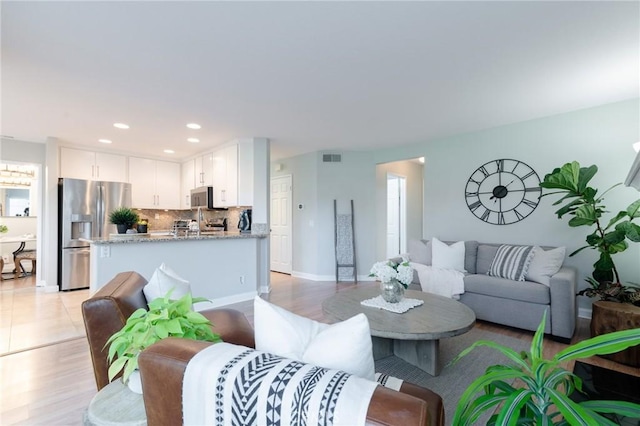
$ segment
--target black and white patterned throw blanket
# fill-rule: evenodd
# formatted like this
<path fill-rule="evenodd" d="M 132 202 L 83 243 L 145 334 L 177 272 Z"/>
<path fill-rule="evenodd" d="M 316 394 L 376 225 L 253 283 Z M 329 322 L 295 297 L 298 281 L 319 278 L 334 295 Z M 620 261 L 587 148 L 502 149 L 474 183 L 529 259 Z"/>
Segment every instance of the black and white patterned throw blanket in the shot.
<path fill-rule="evenodd" d="M 245 426 L 249 425 L 280 426 L 342 425 L 349 426 L 364 425 L 370 400 L 377 383 L 336 370 L 327 369 L 284 358 L 268 353 L 226 343 L 219 343 L 211 346 L 197 354 L 188 364 L 183 384 L 183 419 L 185 425 Z"/>

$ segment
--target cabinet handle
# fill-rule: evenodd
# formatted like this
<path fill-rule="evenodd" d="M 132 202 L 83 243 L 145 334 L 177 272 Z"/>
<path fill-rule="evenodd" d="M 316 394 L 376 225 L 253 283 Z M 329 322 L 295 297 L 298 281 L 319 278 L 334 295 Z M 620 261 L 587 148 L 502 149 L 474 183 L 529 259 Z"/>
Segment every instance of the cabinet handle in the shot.
<path fill-rule="evenodd" d="M 99 171 L 99 166 L 100 165 L 96 166 L 96 177 L 99 177 L 100 176 Z"/>
<path fill-rule="evenodd" d="M 186 195 L 185 198 L 185 205 L 187 205 L 188 207 L 189 203 L 189 195 Z"/>
<path fill-rule="evenodd" d="M 158 194 L 157 196 L 157 205 L 159 205 L 160 204 L 159 199 L 160 199 Z"/>
<path fill-rule="evenodd" d="M 226 190 L 222 190 L 221 193 L 222 191 L 222 201 L 225 202 L 226 202 Z"/>

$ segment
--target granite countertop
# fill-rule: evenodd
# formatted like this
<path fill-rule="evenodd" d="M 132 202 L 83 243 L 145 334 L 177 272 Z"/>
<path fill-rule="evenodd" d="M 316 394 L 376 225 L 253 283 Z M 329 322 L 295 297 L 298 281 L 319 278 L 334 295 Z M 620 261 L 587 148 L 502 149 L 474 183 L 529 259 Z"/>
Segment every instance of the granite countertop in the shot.
<path fill-rule="evenodd" d="M 197 235 L 187 235 L 173 236 L 168 233 L 130 234 L 113 234 L 108 237 L 89 239 L 80 238 L 81 241 L 89 242 L 96 245 L 115 244 L 144 243 L 169 242 L 180 241 L 209 240 L 237 239 L 254 238 L 264 238 L 268 237 L 268 233 L 246 233 L 221 231 L 215 232 L 210 231 Z"/>

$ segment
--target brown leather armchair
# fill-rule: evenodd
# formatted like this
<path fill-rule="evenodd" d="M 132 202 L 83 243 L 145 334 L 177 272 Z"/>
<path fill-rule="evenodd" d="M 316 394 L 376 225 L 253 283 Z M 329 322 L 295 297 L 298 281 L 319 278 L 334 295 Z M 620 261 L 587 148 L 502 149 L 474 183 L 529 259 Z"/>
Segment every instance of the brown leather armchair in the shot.
<path fill-rule="evenodd" d="M 182 381 L 187 362 L 199 351 L 212 343 L 182 339 L 169 338 L 152 345 L 140 355 L 139 362 L 144 392 L 143 394 L 148 426 L 182 424 Z M 147 281 L 135 272 L 125 272 L 117 275 L 93 296 L 81 305 L 98 389 L 102 388 L 108 384 L 107 350 L 104 346 L 109 337 L 123 327 L 128 317 L 138 308 L 148 306 L 142 290 Z M 375 390 L 367 414 L 367 425 L 444 425 L 444 411 L 441 397 L 430 390 L 405 382 L 399 392 L 380 387 Z M 230 309 L 212 309 L 200 312 L 214 323 L 214 330 L 226 342 L 255 348 L 253 328 L 242 312 Z"/>

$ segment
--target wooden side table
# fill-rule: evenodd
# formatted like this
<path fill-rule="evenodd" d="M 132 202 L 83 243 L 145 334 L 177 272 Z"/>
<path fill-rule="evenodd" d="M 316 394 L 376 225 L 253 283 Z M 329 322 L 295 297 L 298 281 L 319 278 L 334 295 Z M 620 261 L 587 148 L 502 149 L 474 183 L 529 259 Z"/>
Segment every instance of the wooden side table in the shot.
<path fill-rule="evenodd" d="M 121 379 L 112 382 L 99 391 L 94 397 L 90 403 L 85 418 L 85 425 L 96 426 L 111 426 L 115 425 L 130 426 L 146 426 L 147 422 L 145 409 L 143 399 L 143 395 L 132 392 L 127 386 L 123 384 Z"/>
<path fill-rule="evenodd" d="M 636 328 L 640 328 L 640 307 L 627 303 L 621 303 L 605 301 L 595 301 L 592 307 L 591 334 L 593 337 L 613 332 Z M 635 367 L 640 367 L 640 345 L 638 345 L 619 352 L 607 355 L 603 355 L 602 357 L 627 365 Z"/>

